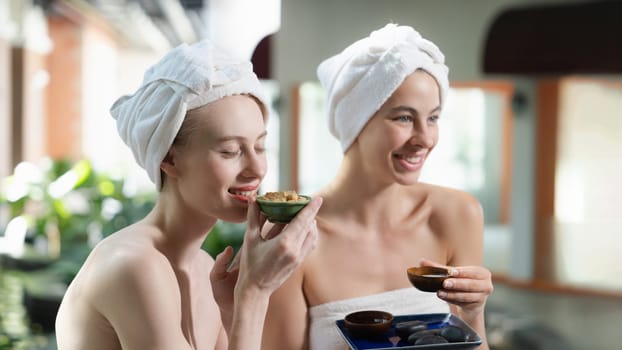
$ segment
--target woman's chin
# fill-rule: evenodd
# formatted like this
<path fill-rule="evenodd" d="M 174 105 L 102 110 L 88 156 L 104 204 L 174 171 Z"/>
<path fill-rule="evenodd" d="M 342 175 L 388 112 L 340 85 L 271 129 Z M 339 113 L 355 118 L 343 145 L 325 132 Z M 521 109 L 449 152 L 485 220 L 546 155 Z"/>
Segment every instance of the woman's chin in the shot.
<path fill-rule="evenodd" d="M 241 223 L 247 221 L 247 215 L 248 207 L 236 207 L 234 208 L 230 208 L 222 212 L 218 215 L 218 219 L 224 221 L 234 223 Z"/>
<path fill-rule="evenodd" d="M 395 178 L 395 182 L 403 186 L 408 186 L 413 185 L 419 182 L 420 174 L 419 172 L 415 173 L 407 173 L 409 174 L 400 173 L 396 174 Z"/>
<path fill-rule="evenodd" d="M 221 220 L 224 221 L 232 223 L 242 223 L 246 221 L 247 219 L 246 213 L 243 214 L 245 215 L 227 215 L 226 217 L 222 217 Z"/>

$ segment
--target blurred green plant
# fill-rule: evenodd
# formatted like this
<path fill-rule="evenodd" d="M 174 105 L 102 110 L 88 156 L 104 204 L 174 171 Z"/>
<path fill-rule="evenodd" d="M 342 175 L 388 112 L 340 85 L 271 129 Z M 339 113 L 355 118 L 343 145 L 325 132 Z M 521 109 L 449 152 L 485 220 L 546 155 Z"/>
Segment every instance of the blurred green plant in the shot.
<path fill-rule="evenodd" d="M 19 164 L 12 175 L 0 180 L 0 237 L 6 238 L 11 223 L 20 223 L 12 226 L 11 230 L 21 230 L 26 243 L 17 255 L 4 253 L 0 255 L 0 349 L 48 349 L 54 341 L 52 336 L 56 311 L 68 284 L 72 281 L 93 247 L 103 238 L 144 217 L 152 208 L 157 197 L 156 191 L 140 191 L 132 182 L 122 178 L 117 178 L 96 170 L 88 160 L 73 161 L 48 159 L 37 165 L 25 162 Z M 229 245 L 238 250 L 242 242 L 246 224 L 235 224 L 218 221 L 201 247 L 214 257 Z"/>
<path fill-rule="evenodd" d="M 4 233 L 9 223 L 16 218 L 20 218 L 27 223 L 26 239 L 29 246 L 24 255 L 50 261 L 46 268 L 47 273 L 57 275 L 67 284 L 71 281 L 95 244 L 105 237 L 144 217 L 153 207 L 157 195 L 155 191 L 139 191 L 123 178 L 115 178 L 101 171 L 96 171 L 89 160 L 70 161 L 66 160 L 52 160 L 48 159 L 39 165 L 23 162 L 16 167 L 13 174 L 2 180 L 0 191 L 0 236 Z M 219 221 L 201 247 L 213 257 L 230 244 L 237 250 L 243 239 L 245 224 L 234 224 Z"/>
<path fill-rule="evenodd" d="M 71 280 L 94 245 L 105 236 L 143 217 L 152 208 L 156 194 L 147 192 L 142 193 L 129 189 L 124 179 L 111 177 L 103 172 L 96 172 L 89 160 L 76 161 L 47 159 L 39 165 L 23 162 L 16 167 L 13 174 L 3 179 L 0 194 L 0 207 L 5 213 L 6 224 L 0 220 L 0 227 L 4 232 L 11 220 L 19 218 L 27 223 L 26 243 L 28 243 L 24 258 L 50 259 L 50 273 L 59 273 L 67 283 Z"/>
<path fill-rule="evenodd" d="M 245 223 L 233 223 L 218 221 L 207 236 L 201 248 L 214 257 L 214 258 L 228 246 L 232 246 L 236 252 L 237 252 L 243 241 L 246 225 Z"/>

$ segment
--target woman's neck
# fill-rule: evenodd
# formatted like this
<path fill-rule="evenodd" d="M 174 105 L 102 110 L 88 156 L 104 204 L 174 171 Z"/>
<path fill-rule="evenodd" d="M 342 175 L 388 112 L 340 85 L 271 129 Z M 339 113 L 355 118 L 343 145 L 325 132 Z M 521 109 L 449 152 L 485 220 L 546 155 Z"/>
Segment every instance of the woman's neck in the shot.
<path fill-rule="evenodd" d="M 145 219 L 147 223 L 155 226 L 161 234 L 156 241 L 160 249 L 169 259 L 173 264 L 181 266 L 186 266 L 194 259 L 207 235 L 216 223 L 217 219 L 212 217 L 208 217 L 200 214 L 188 206 L 184 206 L 178 198 L 171 193 L 160 193 L 158 199 L 154 208 Z"/>
<path fill-rule="evenodd" d="M 318 194 L 326 199 L 323 205 L 327 212 L 336 212 L 358 222 L 365 227 L 381 227 L 393 222 L 398 222 L 411 210 L 404 200 L 407 196 L 405 187 L 394 182 L 381 179 L 376 175 L 363 173 L 363 167 L 356 164 L 356 161 L 345 156 L 338 173 L 333 181 Z"/>

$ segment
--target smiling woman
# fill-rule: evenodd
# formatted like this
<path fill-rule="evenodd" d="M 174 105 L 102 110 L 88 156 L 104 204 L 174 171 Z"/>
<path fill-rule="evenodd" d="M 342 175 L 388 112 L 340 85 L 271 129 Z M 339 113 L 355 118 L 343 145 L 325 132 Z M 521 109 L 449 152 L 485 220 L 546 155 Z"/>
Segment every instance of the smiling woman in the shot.
<path fill-rule="evenodd" d="M 261 86 L 249 62 L 237 59 L 206 40 L 190 45 L 180 45 L 147 70 L 142 84 L 133 94 L 120 97 L 110 108 L 120 135 L 158 190 L 156 204 L 145 217 L 103 239 L 93 249 L 65 293 L 56 321 L 58 346 L 63 349 L 118 349 L 122 348 L 177 349 L 258 349 L 269 296 L 291 273 L 314 246 L 317 234 L 314 219 L 322 199 L 313 200 L 288 226 L 272 228 L 275 238 L 266 241 L 260 237 L 265 218 L 260 215 L 255 196 L 266 170 L 265 149 L 267 109 Z M 248 221 L 242 249 L 234 261 L 232 248 L 228 247 L 214 260 L 199 248 L 218 220 L 234 222 Z"/>
<path fill-rule="evenodd" d="M 482 265 L 483 216 L 479 202 L 466 192 L 421 182 L 419 178 L 426 161 L 439 141 L 439 114 L 446 107 L 449 90 L 448 73 L 441 50 L 412 28 L 391 23 L 352 44 L 339 53 L 321 62 L 316 72 L 326 92 L 329 130 L 338 141 L 343 158 L 335 176 L 315 194 L 325 199 L 318 217 L 319 246 L 271 299 L 263 348 L 341 349 L 345 346 L 334 323 L 349 313 L 364 309 L 385 311 L 395 314 L 451 312 L 463 319 L 482 336 L 483 349 L 487 349 L 483 313 L 485 302 L 492 289 L 491 274 Z M 405 273 L 406 268 L 418 266 L 449 266 L 450 275 L 437 293 L 426 293 L 412 287 Z"/>

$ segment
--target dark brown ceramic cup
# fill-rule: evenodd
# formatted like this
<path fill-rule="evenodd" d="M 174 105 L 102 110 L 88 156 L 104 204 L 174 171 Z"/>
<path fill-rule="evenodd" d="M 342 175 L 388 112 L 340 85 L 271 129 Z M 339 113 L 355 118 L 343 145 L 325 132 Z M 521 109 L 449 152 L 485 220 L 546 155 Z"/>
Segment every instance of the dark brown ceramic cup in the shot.
<path fill-rule="evenodd" d="M 387 333 L 391 326 L 393 319 L 393 315 L 387 312 L 372 310 L 366 310 L 347 314 L 344 319 L 344 325 L 350 334 L 351 336 L 359 338 L 373 338 L 381 336 Z"/>
<path fill-rule="evenodd" d="M 442 288 L 444 280 L 450 277 L 448 269 L 445 268 L 426 266 L 420 267 L 412 267 L 407 269 L 407 275 L 412 285 L 419 290 L 427 292 L 435 292 Z"/>

